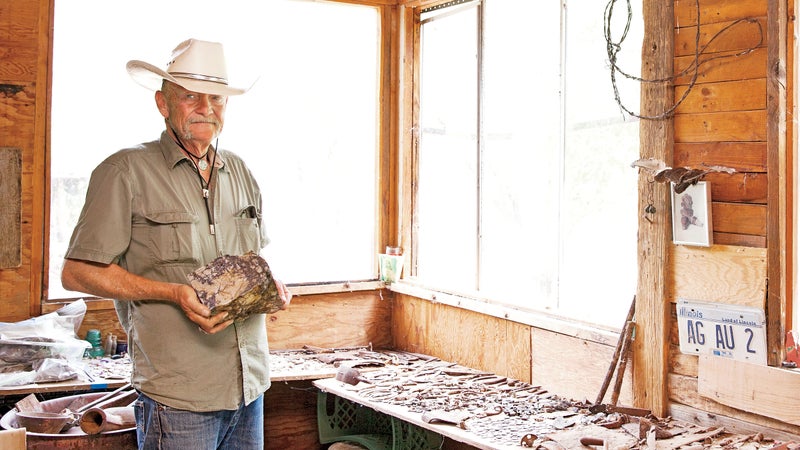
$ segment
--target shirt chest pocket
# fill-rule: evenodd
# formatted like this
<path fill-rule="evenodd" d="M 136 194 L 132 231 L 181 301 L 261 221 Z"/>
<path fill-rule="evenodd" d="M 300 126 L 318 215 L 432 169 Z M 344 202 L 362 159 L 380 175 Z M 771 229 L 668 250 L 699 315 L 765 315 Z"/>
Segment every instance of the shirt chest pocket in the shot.
<path fill-rule="evenodd" d="M 258 219 L 245 217 L 239 217 L 234 219 L 236 233 L 235 237 L 238 247 L 239 253 L 243 254 L 251 251 L 258 254 L 262 246 L 261 243 L 261 231 L 259 226 Z"/>
<path fill-rule="evenodd" d="M 262 247 L 262 230 L 260 226 L 261 219 L 260 214 L 255 206 L 250 205 L 235 209 L 233 214 L 229 215 L 222 220 L 217 230 L 222 234 L 222 239 L 225 243 L 228 254 L 244 254 L 251 251 L 257 254 Z"/>
<path fill-rule="evenodd" d="M 174 211 L 172 212 L 158 212 L 150 213 L 145 216 L 148 223 L 148 246 L 155 260 L 160 263 L 184 263 L 198 264 L 200 259 L 200 247 L 197 238 L 197 229 L 198 217 L 194 214 L 182 211 Z"/>

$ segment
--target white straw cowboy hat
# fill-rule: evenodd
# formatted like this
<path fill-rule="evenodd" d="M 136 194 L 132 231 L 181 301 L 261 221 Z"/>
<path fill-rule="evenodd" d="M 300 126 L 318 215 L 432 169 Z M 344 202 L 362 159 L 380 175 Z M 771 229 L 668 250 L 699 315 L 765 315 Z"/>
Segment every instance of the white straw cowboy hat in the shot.
<path fill-rule="evenodd" d="M 159 90 L 163 80 L 168 80 L 190 91 L 207 94 L 228 96 L 244 94 L 248 89 L 229 86 L 224 53 L 222 44 L 194 39 L 188 39 L 177 46 L 173 51 L 165 71 L 151 64 L 142 61 L 134 60 L 129 61 L 126 66 L 128 72 L 135 81 L 145 87 L 152 90 Z"/>

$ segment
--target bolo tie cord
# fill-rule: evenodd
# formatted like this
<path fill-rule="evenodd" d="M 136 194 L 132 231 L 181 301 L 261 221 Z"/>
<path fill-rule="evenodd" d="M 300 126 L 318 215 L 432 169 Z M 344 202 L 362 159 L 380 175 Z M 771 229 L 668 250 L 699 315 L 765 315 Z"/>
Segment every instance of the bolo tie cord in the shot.
<path fill-rule="evenodd" d="M 206 182 L 202 175 L 196 162 L 192 161 L 196 169 L 196 173 L 199 178 L 202 196 L 203 198 L 209 224 L 209 231 L 211 235 L 215 235 L 215 226 L 211 207 L 209 203 L 210 197 L 210 186 L 213 180 L 214 172 L 216 164 L 216 160 L 218 151 L 218 139 L 217 137 L 214 147 L 214 153 L 212 159 L 208 182 Z M 172 127 L 171 127 L 176 144 L 186 153 L 193 156 L 186 148 L 178 135 Z"/>

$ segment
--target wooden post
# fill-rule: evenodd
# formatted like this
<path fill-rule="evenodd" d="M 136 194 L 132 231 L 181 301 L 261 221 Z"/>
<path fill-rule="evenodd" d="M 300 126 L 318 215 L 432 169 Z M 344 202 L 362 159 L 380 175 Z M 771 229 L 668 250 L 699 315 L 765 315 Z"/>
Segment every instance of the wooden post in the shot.
<path fill-rule="evenodd" d="M 791 220 L 793 207 L 791 189 L 793 176 L 791 158 L 787 152 L 787 129 L 786 125 L 787 107 L 787 4 L 786 0 L 769 0 L 767 11 L 768 20 L 767 37 L 768 57 L 767 80 L 767 166 L 768 184 L 767 239 L 767 277 L 769 281 L 766 300 L 768 365 L 778 366 L 784 358 L 783 346 L 785 333 L 792 311 L 790 302 L 792 286 L 791 282 L 792 258 L 794 243 Z M 797 329 L 796 323 L 793 328 Z"/>
<path fill-rule="evenodd" d="M 399 84 L 402 59 L 400 54 L 399 15 L 398 6 L 380 6 L 381 22 L 380 63 L 381 67 L 380 92 L 381 103 L 380 118 L 381 123 L 380 130 L 379 189 L 380 200 L 379 207 L 379 234 L 378 251 L 383 252 L 385 246 L 405 246 L 399 231 L 399 170 L 398 156 L 400 149 L 399 131 L 400 125 L 400 91 L 397 87 Z"/>
<path fill-rule="evenodd" d="M 638 249 L 639 271 L 635 310 L 636 324 L 633 359 L 633 386 L 635 406 L 645 408 L 660 416 L 666 415 L 668 399 L 666 385 L 669 343 L 668 336 L 669 301 L 666 297 L 666 277 L 671 239 L 669 190 L 667 183 L 654 183 L 644 172 L 639 179 L 639 234 Z M 673 57 L 674 9 L 672 1 L 656 0 L 643 0 L 644 36 L 642 48 L 642 79 L 663 79 L 673 76 Z M 660 159 L 671 165 L 673 149 L 673 126 L 671 118 L 653 120 L 643 119 L 640 124 L 640 157 Z M 673 104 L 673 86 L 671 82 L 658 83 L 643 83 L 641 90 L 641 116 L 656 116 L 668 110 Z"/>

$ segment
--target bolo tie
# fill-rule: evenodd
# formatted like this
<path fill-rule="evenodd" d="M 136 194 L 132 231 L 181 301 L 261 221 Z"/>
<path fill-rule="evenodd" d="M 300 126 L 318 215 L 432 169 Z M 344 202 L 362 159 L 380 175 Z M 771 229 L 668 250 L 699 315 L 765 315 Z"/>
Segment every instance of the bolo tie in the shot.
<path fill-rule="evenodd" d="M 211 171 L 207 182 L 203 177 L 200 171 L 208 168 L 208 164 L 204 155 L 202 160 L 198 159 L 199 163 L 194 161 L 194 155 L 187 150 L 180 138 L 171 126 L 175 143 L 189 156 L 196 168 L 196 173 L 200 183 L 201 192 L 206 211 L 209 224 L 209 231 L 211 235 L 215 235 L 215 225 L 213 219 L 212 209 L 210 205 L 210 185 L 213 180 L 214 172 L 216 166 L 216 162 L 218 145 L 218 137 L 214 146 L 214 152 L 211 164 Z"/>

